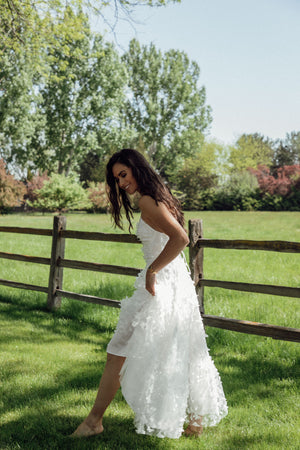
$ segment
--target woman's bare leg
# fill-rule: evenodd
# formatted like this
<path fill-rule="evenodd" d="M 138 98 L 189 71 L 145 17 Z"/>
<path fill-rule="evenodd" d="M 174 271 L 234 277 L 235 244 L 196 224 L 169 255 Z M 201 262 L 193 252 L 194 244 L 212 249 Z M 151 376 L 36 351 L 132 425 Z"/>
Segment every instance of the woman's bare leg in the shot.
<path fill-rule="evenodd" d="M 119 374 L 126 358 L 108 353 L 105 367 L 100 382 L 97 395 L 93 406 L 89 414 L 83 422 L 78 427 L 72 435 L 74 437 L 86 437 L 103 432 L 102 419 L 105 411 L 113 399 L 120 386 Z"/>

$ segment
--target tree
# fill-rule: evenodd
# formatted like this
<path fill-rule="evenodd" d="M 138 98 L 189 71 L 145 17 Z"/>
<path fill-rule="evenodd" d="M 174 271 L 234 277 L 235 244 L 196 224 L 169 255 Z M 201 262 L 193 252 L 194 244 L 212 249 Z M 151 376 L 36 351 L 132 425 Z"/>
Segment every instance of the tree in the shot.
<path fill-rule="evenodd" d="M 142 46 L 134 39 L 130 42 L 129 49 L 123 56 L 129 75 L 129 81 L 126 106 L 124 112 L 125 122 L 129 127 L 133 127 L 137 134 L 136 142 L 142 136 L 144 144 L 153 163 L 160 171 L 164 175 L 175 168 L 178 163 L 182 164 L 184 158 L 190 156 L 200 148 L 203 141 L 203 135 L 211 122 L 210 108 L 205 105 L 206 95 L 204 87 L 198 87 L 200 70 L 196 62 L 190 62 L 186 54 L 177 50 L 173 50 L 163 53 L 155 47 L 153 43 L 148 46 Z"/>
<path fill-rule="evenodd" d="M 10 208 L 14 206 L 20 206 L 23 202 L 23 198 L 25 191 L 25 187 L 23 183 L 17 180 L 7 171 L 5 162 L 0 158 L 0 212 L 5 211 Z"/>
<path fill-rule="evenodd" d="M 256 176 L 259 184 L 260 190 L 265 194 L 284 196 L 290 195 L 294 188 L 299 189 L 300 185 L 300 165 L 293 165 L 289 166 L 285 166 L 278 168 L 276 172 L 276 176 L 271 175 L 270 169 L 265 166 L 260 166 L 256 169 L 249 169 L 251 173 Z"/>
<path fill-rule="evenodd" d="M 56 37 L 58 45 L 52 46 L 49 50 L 50 69 L 48 78 L 40 90 L 42 98 L 40 109 L 42 114 L 45 118 L 45 123 L 43 127 L 36 130 L 31 147 L 36 150 L 34 160 L 36 167 L 51 172 L 56 171 L 67 175 L 74 165 L 74 161 L 80 150 L 82 142 L 88 133 L 86 122 L 88 118 L 89 103 L 86 98 L 87 94 L 88 71 L 90 52 L 90 32 L 87 18 L 83 23 L 84 28 L 77 38 L 71 41 L 67 40 L 64 35 Z M 72 10 L 65 10 L 65 17 L 74 15 Z"/>
<path fill-rule="evenodd" d="M 257 133 L 253 134 L 245 134 L 241 135 L 234 146 L 230 148 L 230 153 L 229 162 L 231 165 L 233 172 L 241 172 L 249 168 L 255 168 L 259 165 L 265 165 L 269 167 L 271 166 L 274 152 L 273 147 L 273 143 L 267 138 Z"/>
<path fill-rule="evenodd" d="M 275 150 L 273 161 L 272 170 L 275 173 L 278 168 L 289 165 L 300 164 L 300 132 L 294 132 L 287 133 L 285 139 L 277 141 L 277 146 Z"/>
<path fill-rule="evenodd" d="M 86 22 L 86 16 L 80 12 L 76 16 L 71 9 L 66 8 L 55 18 L 55 26 L 48 30 L 49 38 L 44 36 L 45 40 L 33 45 L 31 39 L 35 39 L 35 33 L 29 35 L 21 43 L 21 48 L 0 47 L 1 60 L 0 77 L 1 82 L 0 99 L 0 153 L 9 164 L 32 168 L 39 166 L 36 162 L 37 156 L 41 158 L 41 162 L 45 162 L 45 154 L 38 155 L 36 148 L 37 143 L 33 138 L 39 133 L 43 136 L 45 125 L 45 115 L 41 108 L 41 86 L 45 85 L 51 67 L 57 63 L 56 57 L 59 51 L 65 55 L 70 51 L 71 43 L 76 42 L 77 44 L 84 39 L 84 26 Z M 81 48 L 78 44 L 77 58 L 80 59 Z M 20 13 L 26 20 L 31 17 L 28 11 L 28 15 Z M 62 61 L 59 61 L 59 69 L 62 69 Z M 14 0 L 10 0 L 9 4 L 14 5 Z M 64 67 L 68 61 L 66 57 Z M 1 6 L 4 0 L 0 0 Z M 36 53 L 32 53 L 32 47 Z M 19 11 L 16 3 L 15 8 Z M 73 27 L 76 21 L 77 26 Z"/>
<path fill-rule="evenodd" d="M 30 143 L 33 135 L 37 126 L 43 126 L 44 118 L 39 114 L 38 105 L 40 101 L 40 96 L 34 85 L 37 80 L 36 72 L 31 66 L 26 56 L 22 54 L 18 56 L 17 61 L 12 54 L 6 54 L 1 57 L 0 76 L 1 81 L 0 100 L 0 156 L 11 166 L 16 166 L 17 163 L 24 167 L 31 159 L 31 155 L 28 151 L 27 147 Z"/>
<path fill-rule="evenodd" d="M 175 171 L 170 175 L 169 180 L 172 188 L 176 190 L 178 196 L 179 194 L 186 210 L 202 209 L 206 206 L 206 202 L 205 198 L 210 190 L 216 187 L 220 177 L 223 178 L 223 173 L 220 169 L 219 164 L 220 161 L 225 164 L 224 158 L 221 157 L 224 152 L 224 147 L 215 141 L 203 142 L 201 150 L 197 152 L 193 157 L 186 158 L 182 166 L 175 173 Z"/>
<path fill-rule="evenodd" d="M 100 35 L 92 36 L 90 32 L 87 20 L 85 26 L 85 32 L 80 35 L 76 41 L 60 43 L 58 47 L 51 49 L 52 59 L 49 76 L 45 84 L 40 90 L 42 100 L 39 105 L 40 116 L 44 118 L 43 126 L 36 127 L 34 135 L 26 152 L 30 154 L 35 167 L 50 172 L 57 171 L 66 175 L 73 170 L 78 171 L 80 166 L 88 154 L 94 154 L 99 158 L 105 155 L 126 138 L 126 133 L 122 131 L 122 137 L 120 126 L 121 103 L 124 97 L 124 88 L 127 79 L 125 70 L 113 45 L 104 41 Z M 64 39 L 57 36 L 57 40 Z"/>
<path fill-rule="evenodd" d="M 291 133 L 287 133 L 286 136 L 285 140 L 286 144 L 291 150 L 292 154 L 294 155 L 294 159 L 293 164 L 300 164 L 300 131 L 297 132 L 293 131 Z"/>
<path fill-rule="evenodd" d="M 124 98 L 127 79 L 125 68 L 112 44 L 104 42 L 100 35 L 92 36 L 86 16 L 79 12 L 80 20 L 82 25 L 81 32 L 67 38 L 65 33 L 55 36 L 57 44 L 47 49 L 47 63 L 50 67 L 46 76 L 39 76 L 24 54 L 19 56 L 16 64 L 9 55 L 5 55 L 4 63 L 0 71 L 3 81 L 3 90 L 0 96 L 0 154 L 9 163 L 27 170 L 56 171 L 67 174 L 72 170 L 77 170 L 87 154 L 92 153 L 101 159 L 129 137 L 125 127 L 121 125 L 121 105 Z M 62 23 L 72 23 L 73 12 L 70 8 L 65 10 Z"/>
<path fill-rule="evenodd" d="M 9 163 L 25 165 L 29 164 L 32 168 L 47 160 L 48 154 L 41 153 L 40 163 L 36 161 L 37 152 L 32 152 L 35 144 L 40 145 L 36 140 L 39 134 L 41 142 L 44 137 L 44 115 L 38 114 L 42 111 L 37 106 L 39 102 L 40 86 L 46 83 L 48 77 L 53 70 L 57 53 L 63 54 L 65 67 L 71 59 L 64 56 L 70 51 L 72 43 L 84 40 L 86 28 L 86 17 L 82 10 L 105 16 L 105 8 L 110 5 L 115 9 L 117 16 L 122 12 L 130 19 L 133 10 L 140 5 L 159 6 L 180 0 L 40 0 L 25 1 L 21 0 L 0 0 L 0 55 L 1 59 L 0 76 L 0 156 L 4 157 Z M 78 51 L 77 47 L 77 58 L 80 59 Z"/>
<path fill-rule="evenodd" d="M 290 165 L 294 164 L 295 156 L 291 148 L 282 140 L 280 140 L 277 144 L 274 154 L 272 168 L 272 173 L 276 173 L 277 169 L 285 165 Z"/>
<path fill-rule="evenodd" d="M 80 177 L 80 181 L 83 182 L 85 187 L 87 187 L 89 182 L 96 183 L 100 181 L 104 181 L 105 177 L 105 168 L 103 163 L 101 165 L 100 158 L 97 154 L 92 151 L 90 151 L 85 157 L 80 165 L 80 172 L 79 170 Z"/>
<path fill-rule="evenodd" d="M 146 5 L 155 7 L 165 5 L 168 3 L 180 2 L 180 0 L 95 0 L 32 0 L 29 2 L 22 0 L 0 0 L 0 53 L 6 50 L 21 53 L 26 49 L 28 52 L 32 52 L 32 56 L 37 56 L 41 47 L 45 45 L 45 41 L 52 46 L 54 42 L 51 32 L 56 28 L 56 35 L 58 30 L 69 35 L 78 31 L 80 23 L 76 14 L 73 17 L 73 22 L 68 24 L 66 27 L 62 27 L 60 20 L 64 13 L 65 8 L 70 8 L 76 13 L 80 10 L 85 10 L 97 15 L 105 16 L 105 8 L 111 5 L 114 9 L 116 18 L 123 12 L 129 20 L 132 13 L 135 8 L 140 5 Z"/>

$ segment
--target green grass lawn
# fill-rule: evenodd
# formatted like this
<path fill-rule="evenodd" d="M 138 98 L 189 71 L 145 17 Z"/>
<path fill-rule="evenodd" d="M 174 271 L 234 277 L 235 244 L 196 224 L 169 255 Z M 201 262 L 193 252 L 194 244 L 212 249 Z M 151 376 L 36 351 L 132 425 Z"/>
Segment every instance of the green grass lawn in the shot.
<path fill-rule="evenodd" d="M 117 323 L 119 310 L 63 299 L 61 308 L 53 314 L 46 311 L 46 294 L 7 288 L 0 285 L 0 381 L 1 385 L 0 408 L 0 449 L 256 449 L 299 449 L 299 362 L 300 348 L 298 344 L 207 327 L 208 347 L 221 376 L 229 407 L 229 414 L 217 427 L 205 429 L 201 439 L 183 438 L 175 440 L 136 435 L 133 424 L 133 414 L 119 392 L 106 413 L 104 434 L 90 439 L 74 441 L 68 437 L 88 412 L 93 402 L 105 360 L 105 349 Z M 204 249 L 204 274 L 206 278 L 295 286 L 300 286 L 300 255 L 270 252 Z M 195 212 L 186 214 L 186 218 L 203 218 L 204 236 L 208 238 L 228 238 L 300 241 L 300 213 L 276 212 Z M 205 313 L 299 328 L 299 299 L 244 293 L 214 288 L 205 288 Z M 144 267 L 140 245 L 135 245 L 68 240 L 66 244 L 66 258 L 139 267 Z M 116 299 L 121 299 L 132 292 L 134 279 L 129 277 L 64 269 L 64 289 Z M 0 251 L 50 257 L 51 238 L 0 233 Z M 0 259 L 0 278 L 35 284 L 48 285 L 48 267 Z M 110 216 L 102 215 L 70 214 L 67 218 L 67 229 L 112 232 Z M 11 215 L 0 217 L 0 225 L 52 228 L 52 215 Z"/>

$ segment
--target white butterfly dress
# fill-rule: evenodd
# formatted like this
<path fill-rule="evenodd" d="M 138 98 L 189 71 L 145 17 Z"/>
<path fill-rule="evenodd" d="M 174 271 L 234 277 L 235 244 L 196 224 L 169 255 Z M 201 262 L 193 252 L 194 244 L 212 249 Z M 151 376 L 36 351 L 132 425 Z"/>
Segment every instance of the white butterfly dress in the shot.
<path fill-rule="evenodd" d="M 140 218 L 137 227 L 137 236 L 142 241 L 146 267 L 138 276 L 135 283 L 135 290 L 133 296 L 122 300 L 120 316 L 116 331 L 107 348 L 108 353 L 126 357 L 121 373 L 121 389 L 124 397 L 135 413 L 135 424 L 137 433 L 152 435 L 159 437 L 179 438 L 182 434 L 184 422 L 191 418 L 196 419 L 202 417 L 202 426 L 215 426 L 227 413 L 227 405 L 219 374 L 209 354 L 205 338 L 205 332 L 200 314 L 196 291 L 183 257 L 179 255 L 156 275 L 155 296 L 151 295 L 145 288 L 145 277 L 147 268 L 161 252 L 168 240 L 168 236 L 155 230 Z"/>

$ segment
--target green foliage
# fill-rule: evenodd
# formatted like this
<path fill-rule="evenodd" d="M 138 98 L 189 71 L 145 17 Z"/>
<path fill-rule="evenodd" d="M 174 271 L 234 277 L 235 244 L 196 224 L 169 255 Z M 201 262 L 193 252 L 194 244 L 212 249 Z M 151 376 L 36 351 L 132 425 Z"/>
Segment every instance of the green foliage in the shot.
<path fill-rule="evenodd" d="M 7 53 L 1 57 L 0 76 L 1 81 L 0 102 L 0 157 L 3 157 L 8 163 L 17 164 L 23 167 L 33 167 L 32 160 L 33 155 L 29 148 L 32 137 L 37 127 L 43 128 L 44 119 L 39 113 L 38 106 L 41 100 L 39 92 L 34 86 L 35 72 L 30 62 L 25 54 L 20 54 L 17 59 L 12 53 Z"/>
<path fill-rule="evenodd" d="M 93 38 L 89 29 L 87 17 L 82 11 L 93 11 L 93 13 L 104 15 L 105 7 L 109 5 L 130 15 L 135 7 L 142 5 L 158 6 L 173 2 L 166 0 L 123 1 L 109 2 L 102 0 L 34 0 L 30 3 L 19 0 L 0 0 L 0 54 L 1 58 L 0 77 L 1 81 L 0 104 L 0 154 L 7 162 L 24 168 L 63 172 L 68 173 L 72 168 L 77 170 L 86 153 L 92 150 L 101 157 L 132 137 L 132 133 L 121 123 L 120 114 L 126 80 L 126 72 L 111 44 L 104 44 L 101 37 Z"/>
<path fill-rule="evenodd" d="M 80 180 L 86 188 L 90 182 L 95 182 L 93 183 L 102 182 L 105 180 L 105 165 L 103 159 L 100 163 L 100 157 L 94 152 L 90 151 L 84 158 L 80 165 Z"/>
<path fill-rule="evenodd" d="M 230 153 L 229 162 L 231 165 L 231 170 L 234 172 L 241 172 L 246 170 L 249 168 L 255 168 L 259 165 L 265 165 L 269 167 L 272 163 L 273 153 L 274 155 L 273 143 L 267 138 L 257 133 L 253 134 L 244 134 L 240 136 L 235 145 L 230 148 Z"/>
<path fill-rule="evenodd" d="M 300 190 L 293 188 L 291 195 L 287 196 L 287 197 L 274 194 L 266 193 L 259 195 L 259 207 L 256 209 L 267 211 L 300 211 Z"/>
<path fill-rule="evenodd" d="M 274 154 L 272 166 L 272 172 L 274 172 L 280 167 L 298 164 L 300 164 L 300 132 L 292 132 L 286 134 L 285 140 L 279 140 L 277 143 Z"/>
<path fill-rule="evenodd" d="M 207 186 L 206 189 L 198 191 L 194 197 L 197 200 L 193 209 L 212 210 L 228 210 L 249 211 L 259 209 L 261 205 L 258 187 L 258 183 L 256 177 L 248 172 L 244 172 L 242 173 L 233 173 L 227 181 L 217 186 Z"/>
<path fill-rule="evenodd" d="M 195 156 L 185 159 L 183 166 L 169 176 L 171 186 L 182 194 L 181 199 L 185 210 L 207 209 L 208 205 L 205 199 L 208 193 L 212 188 L 217 186 L 218 179 L 216 163 L 217 157 L 217 152 L 222 148 L 215 143 L 212 142 L 208 143 L 204 143 L 201 150 L 197 152 Z"/>
<path fill-rule="evenodd" d="M 15 179 L 13 175 L 12 175 L 6 170 L 6 166 L 4 161 L 0 158 L 0 212 L 5 212 L 9 211 L 12 207 L 16 206 L 20 206 L 23 202 L 23 197 L 26 190 L 23 183 Z"/>
<path fill-rule="evenodd" d="M 46 79 L 36 78 L 24 68 L 27 85 L 17 76 L 8 79 L 7 92 L 0 99 L 0 141 L 3 145 L 1 150 L 7 161 L 23 167 L 67 174 L 72 170 L 78 171 L 87 154 L 92 153 L 102 159 L 127 138 L 126 126 L 121 129 L 121 105 L 123 100 L 126 81 L 126 72 L 113 45 L 104 42 L 101 36 L 92 37 L 86 17 L 80 14 L 82 25 L 82 33 L 72 40 L 66 38 L 64 34 L 56 37 L 56 44 L 51 47 L 48 52 L 49 71 Z M 72 11 L 66 11 L 65 16 L 73 15 Z M 21 66 L 17 66 L 12 72 L 19 70 Z"/>
<path fill-rule="evenodd" d="M 50 179 L 45 181 L 42 188 L 37 193 L 37 199 L 32 202 L 28 201 L 28 205 L 36 209 L 43 211 L 57 211 L 59 212 L 71 210 L 79 210 L 91 207 L 91 203 L 88 198 L 88 194 L 77 181 L 74 176 L 65 177 L 64 175 L 54 174 Z"/>
<path fill-rule="evenodd" d="M 151 162 L 165 175 L 181 166 L 185 158 L 196 153 L 203 143 L 203 134 L 211 120 L 209 107 L 205 106 L 205 89 L 197 86 L 199 78 L 199 67 L 182 52 L 171 50 L 164 54 L 151 45 L 149 49 L 145 46 L 141 48 L 137 41 L 132 41 L 129 50 L 121 61 L 113 45 L 104 42 L 101 36 L 91 34 L 87 19 L 80 11 L 77 15 L 81 23 L 81 32 L 71 37 L 65 33 L 58 34 L 54 27 L 55 42 L 47 51 L 48 75 L 42 77 L 36 74 L 27 59 L 19 58 L 16 65 L 8 58 L 4 76 L 6 91 L 0 99 L 0 134 L 1 152 L 8 162 L 23 168 L 67 174 L 71 171 L 81 171 L 81 180 L 86 181 L 104 181 L 100 173 L 105 160 L 113 151 L 125 146 L 143 146 Z M 65 10 L 63 18 L 57 22 L 63 25 L 73 20 L 74 12 L 70 8 Z M 98 166 L 91 169 L 93 173 L 85 174 L 91 156 L 99 160 Z"/>
<path fill-rule="evenodd" d="M 248 211 L 257 209 L 259 205 L 258 196 L 258 182 L 255 176 L 246 171 L 241 173 L 233 173 L 227 182 L 216 190 L 214 205 L 213 209 L 236 210 L 241 210 Z"/>
<path fill-rule="evenodd" d="M 117 0 L 113 2 L 105 0 L 32 0 L 28 2 L 21 0 L 0 0 L 0 55 L 6 51 L 20 54 L 26 52 L 31 54 L 31 59 L 34 64 L 35 58 L 39 56 L 41 50 L 46 47 L 51 47 L 55 42 L 55 35 L 67 36 L 72 40 L 80 31 L 81 22 L 76 14 L 79 10 L 83 10 L 91 12 L 96 15 L 105 16 L 105 7 L 112 6 L 115 10 L 116 17 L 119 16 L 119 10 L 124 11 L 128 19 L 135 8 L 140 5 L 146 5 L 155 7 L 173 3 L 180 2 L 180 0 Z M 75 13 L 70 21 L 63 24 L 60 20 L 64 15 L 66 9 Z"/>
<path fill-rule="evenodd" d="M 171 50 L 164 53 L 156 48 L 154 44 L 141 46 L 135 38 L 130 42 L 129 49 L 123 56 L 129 77 L 128 84 L 128 96 L 124 113 L 126 123 L 135 130 L 137 136 L 134 146 L 141 136 L 153 164 L 157 167 L 162 175 L 173 170 L 185 158 L 192 155 L 200 148 L 203 141 L 203 134 L 211 122 L 210 108 L 205 105 L 206 95 L 204 87 L 198 88 L 200 70 L 196 62 L 190 62 L 186 53 L 176 50 Z"/>

